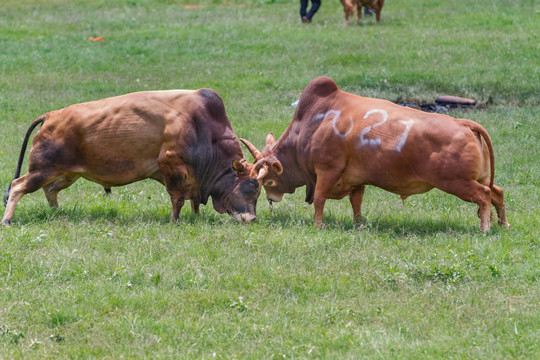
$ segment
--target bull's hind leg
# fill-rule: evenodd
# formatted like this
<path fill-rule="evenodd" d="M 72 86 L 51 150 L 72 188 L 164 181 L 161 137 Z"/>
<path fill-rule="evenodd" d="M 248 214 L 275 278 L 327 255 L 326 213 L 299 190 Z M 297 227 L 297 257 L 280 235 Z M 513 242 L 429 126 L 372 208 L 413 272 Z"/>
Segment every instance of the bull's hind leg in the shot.
<path fill-rule="evenodd" d="M 455 180 L 449 182 L 442 186 L 438 186 L 438 188 L 446 192 L 457 196 L 464 201 L 476 203 L 479 207 L 478 213 L 481 221 L 481 230 L 486 233 L 490 228 L 490 217 L 491 191 L 489 187 L 481 184 L 475 180 Z"/>
<path fill-rule="evenodd" d="M 2 220 L 2 224 L 6 225 L 10 224 L 14 214 L 15 208 L 20 199 L 26 194 L 34 192 L 38 190 L 53 180 L 59 174 L 52 174 L 51 172 L 43 171 L 34 171 L 28 173 L 21 177 L 16 179 L 12 182 L 7 201 L 4 216 Z"/>
<path fill-rule="evenodd" d="M 362 16 L 362 3 L 361 5 L 360 1 L 356 1 L 356 24 L 359 24 L 360 21 Z"/>
<path fill-rule="evenodd" d="M 344 23 L 345 27 L 347 25 L 349 21 L 349 17 L 353 14 L 353 6 L 350 2 L 350 0 L 340 0 L 342 4 L 344 11 Z"/>
<path fill-rule="evenodd" d="M 507 228 L 511 227 L 507 220 L 505 207 L 504 200 L 503 189 L 495 185 L 494 184 L 491 193 L 491 204 L 495 207 L 497 214 L 498 220 L 498 224 L 503 226 Z M 480 181 L 483 185 L 488 186 L 490 182 L 488 178 Z"/>
<path fill-rule="evenodd" d="M 504 200 L 503 189 L 493 184 L 493 188 L 491 192 L 491 202 L 495 208 L 497 212 L 498 219 L 498 223 L 506 228 L 510 228 L 510 225 L 507 220 L 505 207 Z"/>
<path fill-rule="evenodd" d="M 384 0 L 379 0 L 379 3 L 376 9 L 376 21 L 379 22 L 380 22 L 380 20 L 382 9 L 384 4 Z"/>
<path fill-rule="evenodd" d="M 46 185 L 43 188 L 48 202 L 51 207 L 58 207 L 58 203 L 57 198 L 58 192 L 72 185 L 79 177 L 74 175 L 72 176 L 66 176 L 61 177 Z"/>

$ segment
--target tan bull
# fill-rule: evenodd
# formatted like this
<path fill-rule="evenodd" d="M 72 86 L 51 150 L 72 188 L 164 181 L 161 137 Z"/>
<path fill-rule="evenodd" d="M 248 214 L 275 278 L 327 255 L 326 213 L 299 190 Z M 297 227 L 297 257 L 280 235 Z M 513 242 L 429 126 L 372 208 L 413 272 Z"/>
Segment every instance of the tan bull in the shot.
<path fill-rule="evenodd" d="M 240 144 L 227 117 L 222 100 L 216 92 L 210 89 L 139 92 L 70 106 L 66 108 L 46 113 L 32 123 L 25 137 L 14 179 L 9 188 L 5 199 L 6 209 L 2 222 L 7 225 L 11 222 L 16 205 L 22 196 L 43 188 L 49 203 L 53 207 L 58 205 L 57 196 L 58 192 L 68 187 L 81 177 L 100 184 L 107 190 L 114 186 L 119 186 L 149 178 L 164 184 L 170 196 L 172 205 L 171 221 L 177 219 L 185 200 L 192 200 L 192 210 L 198 214 L 200 204 L 206 204 L 208 198 L 212 197 L 214 208 L 221 213 L 226 212 L 241 222 L 248 222 L 256 219 L 255 208 L 260 189 L 253 166 L 244 159 Z M 34 137 L 29 156 L 29 172 L 20 177 L 22 163 L 29 138 L 33 130 L 38 124 L 43 124 Z"/>

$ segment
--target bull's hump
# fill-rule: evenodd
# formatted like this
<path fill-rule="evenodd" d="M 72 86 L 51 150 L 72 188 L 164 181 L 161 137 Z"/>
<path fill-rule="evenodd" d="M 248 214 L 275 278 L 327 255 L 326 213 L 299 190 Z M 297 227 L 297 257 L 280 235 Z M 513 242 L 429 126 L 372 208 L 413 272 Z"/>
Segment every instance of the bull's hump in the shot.
<path fill-rule="evenodd" d="M 325 77 L 318 77 L 309 83 L 302 93 L 300 98 L 298 104 L 294 119 L 296 121 L 301 121 L 305 118 L 311 119 L 313 111 L 319 111 L 315 109 L 321 107 L 327 108 L 329 103 L 331 103 L 339 90 L 336 84 L 332 79 Z"/>
<path fill-rule="evenodd" d="M 337 84 L 331 79 L 327 77 L 319 77 L 311 81 L 303 92 L 309 95 L 315 95 L 319 97 L 324 97 L 328 96 L 339 90 L 338 89 Z"/>
<path fill-rule="evenodd" d="M 140 93 L 146 93 L 152 95 L 170 95 L 174 96 L 178 95 L 191 94 L 195 92 L 197 90 L 177 89 L 172 89 L 170 90 L 157 90 L 142 92 Z"/>

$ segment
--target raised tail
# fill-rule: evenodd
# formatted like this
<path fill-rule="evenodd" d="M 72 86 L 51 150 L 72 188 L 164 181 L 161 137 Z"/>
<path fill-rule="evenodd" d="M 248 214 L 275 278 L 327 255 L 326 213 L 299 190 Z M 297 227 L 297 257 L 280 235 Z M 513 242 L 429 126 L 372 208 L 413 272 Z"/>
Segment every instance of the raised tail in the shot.
<path fill-rule="evenodd" d="M 20 177 L 21 169 L 28 143 L 29 138 L 36 126 L 45 122 L 47 116 L 43 116 L 33 121 L 26 133 L 22 146 L 16 170 L 13 181 L 14 180 Z M 8 187 L 4 192 L 5 193 L 4 200 L 4 206 L 6 206 L 8 201 L 11 188 L 11 182 Z"/>
<path fill-rule="evenodd" d="M 490 189 L 493 189 L 494 179 L 494 155 L 493 146 L 489 135 L 486 129 L 479 124 L 471 120 L 465 119 L 454 119 L 461 124 L 468 127 L 473 131 L 481 135 L 484 140 L 485 140 L 488 147 L 490 160 L 490 186 L 489 184 Z"/>

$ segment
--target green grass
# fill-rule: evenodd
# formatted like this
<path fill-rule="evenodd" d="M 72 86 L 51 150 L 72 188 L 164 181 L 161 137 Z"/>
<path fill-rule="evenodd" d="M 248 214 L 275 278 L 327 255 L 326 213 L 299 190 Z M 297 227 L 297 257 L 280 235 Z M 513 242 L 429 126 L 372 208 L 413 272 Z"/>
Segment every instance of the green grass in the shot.
<path fill-rule="evenodd" d="M 339 1 L 325 1 L 309 27 L 300 23 L 297 1 L 254 1 L 178 0 L 3 0 L 0 15 L 0 182 L 6 188 L 13 175 L 22 140 L 29 123 L 40 114 L 76 103 L 139 90 L 212 87 L 222 96 L 236 133 L 262 147 L 267 131 L 280 135 L 295 114 L 291 104 L 313 77 L 331 76 L 344 91 L 396 101 L 399 97 L 431 102 L 439 93 L 471 97 L 486 105 L 480 110 L 452 112 L 483 124 L 493 138 L 496 160 L 495 182 L 505 190 L 510 231 L 494 225 L 488 235 L 481 234 L 475 206 L 436 190 L 409 198 L 403 205 L 397 196 L 368 186 L 363 207 L 364 226 L 354 226 L 348 200 L 326 202 L 323 230 L 312 228 L 313 207 L 303 202 L 304 188 L 286 197 L 270 211 L 262 194 L 258 209 L 259 223 L 243 226 L 203 205 L 201 217 L 192 215 L 186 205 L 177 224 L 169 224 L 170 205 L 167 193 L 159 183 L 146 181 L 115 189 L 108 199 L 99 185 L 82 180 L 59 194 L 60 209 L 49 209 L 42 191 L 24 197 L 17 208 L 12 227 L 0 229 L 0 359 L 91 358 L 108 359 L 129 358 L 235 359 L 312 358 L 341 359 L 374 358 L 530 359 L 540 357 L 540 180 L 540 127 L 539 6 L 537 1 L 387 0 L 380 25 L 365 17 L 359 25 L 343 26 L 343 14 Z M 105 42 L 89 42 L 89 36 L 103 36 Z"/>

